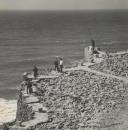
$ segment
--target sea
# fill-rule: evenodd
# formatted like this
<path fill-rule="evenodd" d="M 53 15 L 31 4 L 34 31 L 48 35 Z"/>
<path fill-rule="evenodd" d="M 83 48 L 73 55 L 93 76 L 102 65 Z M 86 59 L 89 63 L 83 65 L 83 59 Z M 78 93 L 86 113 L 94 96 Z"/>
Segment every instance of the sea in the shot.
<path fill-rule="evenodd" d="M 0 11 L 0 102 L 7 104 L 11 101 L 14 102 L 17 98 L 17 88 L 19 87 L 22 80 L 22 74 L 25 72 L 32 72 L 33 65 L 37 65 L 41 69 L 53 67 L 53 63 L 55 56 L 59 56 L 63 57 L 64 65 L 71 64 L 76 60 L 83 59 L 83 55 L 84 47 L 91 45 L 90 39 L 94 39 L 97 47 L 101 48 L 101 50 L 110 51 L 116 51 L 123 50 L 128 48 L 128 10 L 95 10 L 91 11 L 87 10 L 75 11 L 69 11 L 64 11 Z M 3 108 L 0 113 L 2 113 Z"/>

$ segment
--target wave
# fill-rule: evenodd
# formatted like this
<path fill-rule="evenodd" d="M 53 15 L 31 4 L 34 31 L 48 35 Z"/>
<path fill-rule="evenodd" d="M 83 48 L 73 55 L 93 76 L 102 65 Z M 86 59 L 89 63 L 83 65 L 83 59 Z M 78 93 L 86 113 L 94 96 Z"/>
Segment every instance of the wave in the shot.
<path fill-rule="evenodd" d="M 51 56 L 46 56 L 42 58 L 43 57 L 36 57 L 23 59 L 14 59 L 3 62 L 5 63 L 13 63 L 24 62 L 35 61 L 40 60 L 44 60 L 49 58 L 53 58 L 57 55 L 52 56 L 50 55 Z"/>
<path fill-rule="evenodd" d="M 10 122 L 15 120 L 16 118 L 17 104 L 17 100 L 8 100 L 1 98 L 0 99 L 0 125 L 2 125 L 4 123 Z"/>
<path fill-rule="evenodd" d="M 110 45 L 115 44 L 114 40 L 113 42 L 103 42 L 104 45 Z"/>

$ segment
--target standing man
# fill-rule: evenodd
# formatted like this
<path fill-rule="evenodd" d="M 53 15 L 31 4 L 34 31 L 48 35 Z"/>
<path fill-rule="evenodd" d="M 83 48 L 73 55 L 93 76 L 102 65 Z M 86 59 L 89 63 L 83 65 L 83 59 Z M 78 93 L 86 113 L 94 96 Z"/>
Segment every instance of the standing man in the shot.
<path fill-rule="evenodd" d="M 33 70 L 33 74 L 35 79 L 37 78 L 38 74 L 38 69 L 34 64 Z"/>
<path fill-rule="evenodd" d="M 59 72 L 59 60 L 57 56 L 54 62 L 55 70 L 55 71 Z"/>
<path fill-rule="evenodd" d="M 63 59 L 61 57 L 59 62 L 60 70 L 61 74 L 63 71 Z"/>
<path fill-rule="evenodd" d="M 27 94 L 31 94 L 32 92 L 32 83 L 29 79 L 27 82 Z"/>
<path fill-rule="evenodd" d="M 92 38 L 91 40 L 92 46 L 92 50 L 94 53 L 95 47 L 95 42 Z"/>

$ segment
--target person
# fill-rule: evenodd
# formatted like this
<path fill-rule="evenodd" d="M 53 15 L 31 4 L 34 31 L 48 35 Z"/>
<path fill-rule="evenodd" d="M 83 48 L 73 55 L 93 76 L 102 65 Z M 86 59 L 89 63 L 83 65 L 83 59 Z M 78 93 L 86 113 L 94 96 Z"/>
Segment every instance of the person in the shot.
<path fill-rule="evenodd" d="M 38 74 L 38 69 L 34 64 L 33 70 L 33 74 L 35 79 L 37 78 Z"/>
<path fill-rule="evenodd" d="M 94 53 L 95 47 L 95 42 L 92 38 L 91 40 L 92 46 L 92 50 Z"/>
<path fill-rule="evenodd" d="M 63 59 L 61 57 L 59 63 L 60 70 L 61 74 L 63 71 Z"/>
<path fill-rule="evenodd" d="M 27 78 L 28 74 L 29 73 L 25 72 L 23 74 L 23 81 L 27 81 L 28 80 L 28 76 Z"/>
<path fill-rule="evenodd" d="M 29 80 L 28 75 L 27 71 L 26 73 L 25 71 L 23 74 L 23 80 L 21 84 L 20 90 L 24 90 L 26 85 L 27 85 L 27 81 Z"/>
<path fill-rule="evenodd" d="M 29 94 L 30 93 L 31 95 L 32 91 L 32 83 L 29 79 L 27 82 L 27 94 Z"/>
<path fill-rule="evenodd" d="M 57 56 L 54 62 L 55 70 L 55 71 L 59 72 L 59 61 Z"/>

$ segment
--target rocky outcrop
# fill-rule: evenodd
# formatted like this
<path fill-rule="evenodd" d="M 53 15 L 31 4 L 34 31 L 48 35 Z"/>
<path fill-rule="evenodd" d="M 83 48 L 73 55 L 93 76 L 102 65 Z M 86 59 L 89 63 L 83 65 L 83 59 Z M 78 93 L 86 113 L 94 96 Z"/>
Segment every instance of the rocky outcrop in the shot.
<path fill-rule="evenodd" d="M 16 122 L 8 127 L 11 130 L 127 130 L 128 126 L 128 120 L 127 122 L 128 117 L 127 113 L 128 103 L 127 98 L 128 100 L 128 93 L 127 95 L 128 90 L 126 82 L 124 84 L 124 81 L 111 75 L 108 75 L 89 69 L 82 67 L 76 69 L 70 69 L 61 75 L 57 76 L 38 76 L 41 77 L 37 80 L 32 80 L 34 90 L 32 94 L 26 94 L 26 87 L 24 83 L 22 85 L 20 89 L 19 93 Z"/>
<path fill-rule="evenodd" d="M 9 125 L 8 129 L 11 130 L 35 130 L 38 125 L 48 121 L 48 115 L 46 110 L 47 109 L 43 107 L 43 105 L 38 98 L 34 92 L 31 94 L 27 94 L 26 91 L 26 86 L 23 82 L 19 91 L 19 95 L 17 103 L 17 109 L 16 120 L 13 124 Z M 45 111 L 41 111 L 44 109 L 45 109 Z"/>
<path fill-rule="evenodd" d="M 25 98 L 22 93 L 23 92 L 20 92 L 19 97 L 17 103 L 17 111 L 16 120 L 19 121 L 23 122 L 31 120 L 33 117 L 33 113 L 34 115 L 32 108 L 32 106 L 30 106 L 25 102 Z"/>
<path fill-rule="evenodd" d="M 52 130 L 59 130 L 57 129 L 66 130 L 66 129 L 73 130 L 88 130 L 86 129 L 94 130 L 92 129 L 101 130 L 107 130 L 116 128 L 117 130 L 121 130 L 117 128 L 122 122 L 120 121 L 122 120 L 116 120 L 119 118 L 118 115 L 122 109 L 121 108 L 124 102 L 124 97 L 126 93 L 127 96 L 127 92 L 123 83 L 123 82 L 117 79 L 96 74 L 92 72 L 88 72 L 83 70 L 79 71 L 80 70 L 76 71 L 74 70 L 70 72 L 67 72 L 59 77 L 59 78 L 55 80 L 51 80 L 47 82 L 43 81 L 39 84 L 43 84 L 39 86 L 42 97 L 42 99 L 41 99 L 49 111 L 50 122 L 42 124 L 42 127 L 39 129 Z"/>

